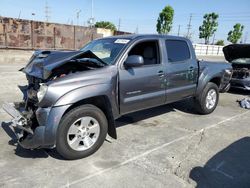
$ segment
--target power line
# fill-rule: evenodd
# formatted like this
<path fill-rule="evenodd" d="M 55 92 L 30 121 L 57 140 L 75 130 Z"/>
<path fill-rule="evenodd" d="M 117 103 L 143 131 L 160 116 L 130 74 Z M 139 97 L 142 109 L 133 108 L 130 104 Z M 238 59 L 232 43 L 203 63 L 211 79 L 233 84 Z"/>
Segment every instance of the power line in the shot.
<path fill-rule="evenodd" d="M 227 21 L 234 22 L 249 22 L 249 19 L 222 19 L 224 20 L 220 20 L 218 21 L 229 22 Z"/>
<path fill-rule="evenodd" d="M 230 12 L 232 13 L 226 12 L 228 13 L 217 13 L 220 15 L 250 15 L 250 12 Z M 207 13 L 193 13 L 194 16 L 204 15 Z M 180 13 L 183 14 L 189 14 L 187 13 Z"/>

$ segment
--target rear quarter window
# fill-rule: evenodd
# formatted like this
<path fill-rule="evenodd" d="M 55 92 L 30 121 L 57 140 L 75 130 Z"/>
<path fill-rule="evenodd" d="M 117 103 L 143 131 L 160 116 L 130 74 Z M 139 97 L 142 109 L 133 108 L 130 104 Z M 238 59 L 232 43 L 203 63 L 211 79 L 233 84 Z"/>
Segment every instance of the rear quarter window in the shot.
<path fill-rule="evenodd" d="M 167 40 L 165 41 L 166 45 L 166 48 L 168 56 L 168 61 L 171 62 L 177 62 L 184 61 L 190 59 L 190 52 L 188 44 L 184 41 L 178 40 Z"/>

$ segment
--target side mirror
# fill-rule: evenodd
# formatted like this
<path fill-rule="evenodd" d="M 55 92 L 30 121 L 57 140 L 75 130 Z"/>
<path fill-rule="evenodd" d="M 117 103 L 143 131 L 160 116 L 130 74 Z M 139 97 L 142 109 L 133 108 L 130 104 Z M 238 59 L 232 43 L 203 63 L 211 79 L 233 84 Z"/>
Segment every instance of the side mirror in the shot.
<path fill-rule="evenodd" d="M 124 63 L 124 66 L 127 67 L 138 67 L 143 65 L 144 64 L 144 60 L 142 56 L 136 55 L 131 55 L 130 57 L 129 55 Z"/>

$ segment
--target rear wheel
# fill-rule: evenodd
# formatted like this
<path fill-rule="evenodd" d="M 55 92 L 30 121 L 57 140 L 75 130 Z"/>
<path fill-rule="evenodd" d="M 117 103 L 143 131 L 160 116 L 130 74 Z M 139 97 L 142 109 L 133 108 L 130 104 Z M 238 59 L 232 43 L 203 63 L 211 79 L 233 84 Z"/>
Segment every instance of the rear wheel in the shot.
<path fill-rule="evenodd" d="M 211 82 L 209 82 L 203 90 L 201 94 L 195 99 L 195 103 L 197 111 L 201 114 L 208 114 L 212 113 L 215 109 L 218 103 L 219 97 L 219 90 L 217 85 Z"/>
<path fill-rule="evenodd" d="M 103 143 L 107 135 L 108 125 L 106 117 L 102 111 L 98 108 L 92 105 L 83 105 L 71 110 L 63 117 L 61 122 L 58 128 L 56 144 L 56 149 L 64 158 L 69 159 L 77 159 L 86 157 L 96 152 Z"/>

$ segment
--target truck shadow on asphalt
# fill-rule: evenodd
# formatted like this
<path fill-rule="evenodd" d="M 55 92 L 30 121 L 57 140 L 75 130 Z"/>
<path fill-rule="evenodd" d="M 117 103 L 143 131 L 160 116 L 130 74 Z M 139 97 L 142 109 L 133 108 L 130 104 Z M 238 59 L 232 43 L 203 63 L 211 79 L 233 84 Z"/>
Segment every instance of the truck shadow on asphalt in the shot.
<path fill-rule="evenodd" d="M 28 150 L 23 148 L 18 145 L 17 141 L 18 141 L 12 129 L 10 128 L 11 122 L 2 122 L 1 126 L 2 128 L 11 139 L 12 140 L 9 140 L 8 144 L 14 146 L 15 148 L 14 150 L 16 155 L 23 158 L 47 158 L 48 156 L 44 150 L 38 150 L 40 149 L 34 150 Z"/>
<path fill-rule="evenodd" d="M 181 101 L 167 105 L 165 105 L 149 109 L 136 112 L 126 115 L 116 120 L 116 126 L 117 128 L 131 124 L 136 125 L 140 122 L 156 116 L 171 112 L 180 111 L 191 114 L 196 114 L 196 113 L 193 107 L 193 102 L 190 98 L 185 100 Z M 2 122 L 2 125 L 1 125 L 3 129 L 11 139 L 8 143 L 10 145 L 15 146 L 15 154 L 20 157 L 25 158 L 46 158 L 50 156 L 50 157 L 55 158 L 60 160 L 64 160 L 56 151 L 55 149 L 39 149 L 31 150 L 25 149 L 21 147 L 17 144 L 17 140 L 15 135 L 10 127 L 11 122 Z M 149 125 L 152 126 L 156 126 L 160 122 L 154 121 L 155 125 L 151 124 Z M 107 138 L 105 142 L 110 142 Z"/>
<path fill-rule="evenodd" d="M 184 100 L 169 104 L 156 107 L 144 110 L 131 113 L 123 116 L 116 120 L 116 126 L 117 128 L 128 125 L 129 124 L 137 125 L 140 121 L 143 121 L 153 117 L 155 117 L 166 113 L 180 111 L 189 114 L 197 114 L 194 107 L 193 100 L 191 99 L 186 99 Z M 153 121 L 155 122 L 155 125 L 153 126 L 157 126 L 157 121 Z"/>
<path fill-rule="evenodd" d="M 235 89 L 231 88 L 228 92 L 228 93 L 235 94 L 239 95 L 250 96 L 250 91 L 239 89 Z"/>
<path fill-rule="evenodd" d="M 224 187 L 231 188 L 249 188 L 250 186 L 250 137 L 245 137 L 233 143 L 215 155 L 206 163 L 204 167 L 195 167 L 190 171 L 189 177 L 194 180 L 197 184 L 197 188 L 209 187 L 218 188 Z"/>

